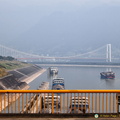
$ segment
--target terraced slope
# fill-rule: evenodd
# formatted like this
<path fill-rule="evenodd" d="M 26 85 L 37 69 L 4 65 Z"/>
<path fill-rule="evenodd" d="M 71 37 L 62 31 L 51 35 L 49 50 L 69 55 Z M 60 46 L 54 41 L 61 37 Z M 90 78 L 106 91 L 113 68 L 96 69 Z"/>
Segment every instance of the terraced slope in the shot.
<path fill-rule="evenodd" d="M 1 74 L 0 79 L 0 89 L 23 89 L 27 86 L 29 85 L 25 82 L 21 82 L 26 78 L 27 78 L 41 70 L 42 68 L 38 66 L 30 64 L 20 62 L 16 61 L 0 61 L 0 76 Z"/>

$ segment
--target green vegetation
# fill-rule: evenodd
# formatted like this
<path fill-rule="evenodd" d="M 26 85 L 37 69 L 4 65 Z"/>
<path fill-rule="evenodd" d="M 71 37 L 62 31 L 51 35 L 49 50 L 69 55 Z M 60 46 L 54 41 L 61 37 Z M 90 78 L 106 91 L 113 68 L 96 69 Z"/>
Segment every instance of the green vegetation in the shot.
<path fill-rule="evenodd" d="M 0 61 L 0 68 L 7 70 L 5 71 L 9 70 L 16 69 L 28 66 L 30 66 L 30 64 L 24 62 L 14 61 Z"/>
<path fill-rule="evenodd" d="M 20 68 L 32 65 L 24 62 L 15 61 L 11 60 L 13 61 L 2 61 L 4 60 L 0 61 L 0 77 L 3 77 L 9 74 L 8 73 L 7 71 Z"/>
<path fill-rule="evenodd" d="M 0 77 L 2 77 L 8 75 L 8 74 L 5 69 L 1 68 L 0 69 Z"/>
<path fill-rule="evenodd" d="M 14 58 L 10 56 L 4 57 L 6 56 L 0 56 L 0 77 L 3 77 L 9 74 L 8 73 L 7 71 L 15 69 L 21 68 L 32 65 L 24 62 L 22 62 L 18 61 Z"/>
<path fill-rule="evenodd" d="M 8 60 L 11 61 L 16 59 L 10 56 L 4 57 L 6 56 L 0 56 L 0 60 Z"/>

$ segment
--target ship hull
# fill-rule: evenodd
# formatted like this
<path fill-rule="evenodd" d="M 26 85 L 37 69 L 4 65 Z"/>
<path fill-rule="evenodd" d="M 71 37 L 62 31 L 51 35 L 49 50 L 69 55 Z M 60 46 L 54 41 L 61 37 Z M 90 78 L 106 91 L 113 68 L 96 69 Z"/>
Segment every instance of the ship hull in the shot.
<path fill-rule="evenodd" d="M 114 79 L 116 77 L 112 76 L 102 76 L 101 74 L 101 79 Z"/>

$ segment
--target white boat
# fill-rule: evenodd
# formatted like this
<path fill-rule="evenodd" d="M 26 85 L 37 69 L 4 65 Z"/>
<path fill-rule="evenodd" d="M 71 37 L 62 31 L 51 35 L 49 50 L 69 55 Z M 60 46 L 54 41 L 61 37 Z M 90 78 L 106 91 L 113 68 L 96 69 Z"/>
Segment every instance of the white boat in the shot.
<path fill-rule="evenodd" d="M 50 67 L 49 69 L 49 73 L 52 74 L 58 74 L 58 68 L 56 67 Z"/>
<path fill-rule="evenodd" d="M 55 78 L 54 80 L 53 78 L 52 85 L 52 89 L 55 90 L 64 90 L 65 88 L 64 82 L 64 78 Z"/>

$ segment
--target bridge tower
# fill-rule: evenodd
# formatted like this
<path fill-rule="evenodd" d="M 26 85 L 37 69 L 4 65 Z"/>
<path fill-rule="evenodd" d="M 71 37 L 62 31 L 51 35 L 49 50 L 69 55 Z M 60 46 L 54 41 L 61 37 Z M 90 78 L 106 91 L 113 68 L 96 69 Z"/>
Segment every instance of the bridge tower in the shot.
<path fill-rule="evenodd" d="M 106 62 L 111 62 L 111 44 L 107 44 L 106 55 Z"/>

